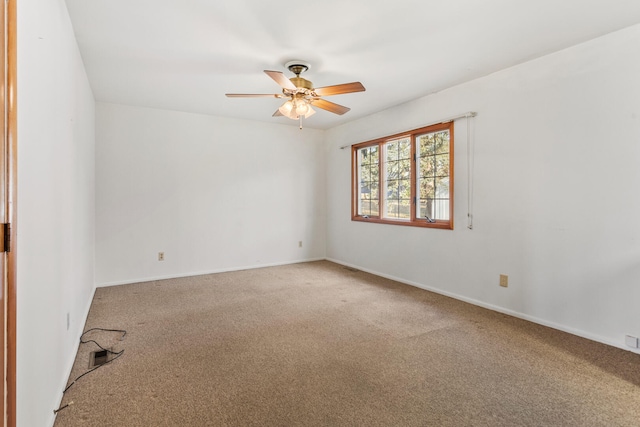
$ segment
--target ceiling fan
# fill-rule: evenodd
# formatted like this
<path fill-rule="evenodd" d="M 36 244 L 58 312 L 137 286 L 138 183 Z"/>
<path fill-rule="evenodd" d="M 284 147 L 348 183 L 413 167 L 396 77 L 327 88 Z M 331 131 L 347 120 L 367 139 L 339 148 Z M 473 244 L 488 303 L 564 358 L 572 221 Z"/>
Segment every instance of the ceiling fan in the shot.
<path fill-rule="evenodd" d="M 325 100 L 321 97 L 357 92 L 365 91 L 364 86 L 359 82 L 350 83 L 314 88 L 312 82 L 301 77 L 300 74 L 310 69 L 310 64 L 300 60 L 286 62 L 285 66 L 296 76 L 288 79 L 282 72 L 266 70 L 263 71 L 282 87 L 282 94 L 241 94 L 227 93 L 226 97 L 265 97 L 286 98 L 287 100 L 273 115 L 272 117 L 283 116 L 300 121 L 300 129 L 302 129 L 302 120 L 316 113 L 312 106 L 340 115 L 345 114 L 350 108 Z"/>

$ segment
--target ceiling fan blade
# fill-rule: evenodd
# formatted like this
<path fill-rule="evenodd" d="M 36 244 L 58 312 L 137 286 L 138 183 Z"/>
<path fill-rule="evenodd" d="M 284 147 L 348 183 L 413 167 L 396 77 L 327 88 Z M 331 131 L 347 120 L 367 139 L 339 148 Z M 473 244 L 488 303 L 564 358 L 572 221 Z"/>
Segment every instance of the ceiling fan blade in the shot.
<path fill-rule="evenodd" d="M 346 112 L 350 111 L 350 108 L 322 99 L 314 99 L 311 103 L 312 105 L 330 112 L 341 115 L 346 113 Z"/>
<path fill-rule="evenodd" d="M 234 98 L 249 97 L 263 97 L 280 98 L 284 96 L 281 94 L 244 94 L 226 93 L 228 94 L 224 94 L 228 97 Z"/>
<path fill-rule="evenodd" d="M 280 109 L 276 110 L 272 116 L 273 117 L 283 116 L 283 114 L 278 110 Z"/>
<path fill-rule="evenodd" d="M 263 70 L 268 75 L 277 83 L 284 89 L 295 90 L 296 86 L 281 72 L 277 71 Z"/>
<path fill-rule="evenodd" d="M 364 86 L 359 82 L 353 82 L 344 84 L 329 86 L 319 88 L 315 88 L 314 91 L 318 96 L 329 96 L 333 95 L 349 93 L 365 91 Z"/>

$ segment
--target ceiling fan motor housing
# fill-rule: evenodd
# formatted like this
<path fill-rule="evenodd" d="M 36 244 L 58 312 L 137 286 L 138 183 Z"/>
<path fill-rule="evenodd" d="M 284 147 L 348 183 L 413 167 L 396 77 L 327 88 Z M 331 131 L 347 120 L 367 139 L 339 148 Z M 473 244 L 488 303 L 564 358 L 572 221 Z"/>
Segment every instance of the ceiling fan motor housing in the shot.
<path fill-rule="evenodd" d="M 298 88 L 302 88 L 306 89 L 311 90 L 313 89 L 313 85 L 311 81 L 305 79 L 300 77 L 294 77 L 289 80 Z"/>
<path fill-rule="evenodd" d="M 289 79 L 297 88 L 303 89 L 312 90 L 313 88 L 312 82 L 300 77 L 300 74 L 306 71 L 310 68 L 310 64 L 308 62 L 300 60 L 293 60 L 286 63 L 284 66 L 297 76 Z"/>

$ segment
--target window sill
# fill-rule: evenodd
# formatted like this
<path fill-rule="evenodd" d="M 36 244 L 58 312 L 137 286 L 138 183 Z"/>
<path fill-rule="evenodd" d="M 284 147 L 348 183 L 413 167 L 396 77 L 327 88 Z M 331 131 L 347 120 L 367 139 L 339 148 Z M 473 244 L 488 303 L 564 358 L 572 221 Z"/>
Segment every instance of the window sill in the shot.
<path fill-rule="evenodd" d="M 423 228 L 433 228 L 438 229 L 453 230 L 453 221 L 448 221 L 438 220 L 435 222 L 431 223 L 424 220 L 413 221 L 409 220 L 400 220 L 402 219 L 394 220 L 375 217 L 374 218 L 370 217 L 366 218 L 362 216 L 352 216 L 352 221 L 373 223 L 394 225 L 418 227 Z"/>

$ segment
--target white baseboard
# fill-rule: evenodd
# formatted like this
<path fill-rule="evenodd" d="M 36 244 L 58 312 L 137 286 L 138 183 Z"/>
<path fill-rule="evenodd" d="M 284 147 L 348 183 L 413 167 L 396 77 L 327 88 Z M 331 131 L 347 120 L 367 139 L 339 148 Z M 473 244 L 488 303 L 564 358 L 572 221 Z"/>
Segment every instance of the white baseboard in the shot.
<path fill-rule="evenodd" d="M 580 337 L 635 353 L 640 354 L 640 350 L 633 349 L 612 341 L 604 337 L 589 333 L 585 331 L 552 322 L 509 309 L 446 291 L 419 283 L 372 270 L 331 258 L 326 258 L 326 260 L 392 280 L 449 297 L 484 308 L 525 320 L 575 335 Z"/>
<path fill-rule="evenodd" d="M 64 397 L 64 390 L 67 386 L 68 381 L 76 359 L 80 344 L 80 339 L 84 331 L 89 312 L 94 298 L 96 287 L 94 287 L 83 312 L 83 316 L 78 318 L 83 320 L 82 321 L 79 328 L 77 328 L 76 337 L 76 343 L 75 350 L 70 354 L 70 358 L 67 362 L 67 366 L 62 377 L 59 398 L 56 400 L 57 404 L 55 410 L 59 408 Z M 48 426 L 53 427 L 57 415 L 53 412 Z"/>
<path fill-rule="evenodd" d="M 173 279 L 187 277 L 228 272 L 254 269 L 301 263 L 325 260 L 327 258 L 321 257 L 313 258 L 291 261 L 244 266 L 240 266 L 209 270 L 177 274 L 172 274 L 160 276 L 146 277 L 97 284 L 96 287 L 105 287 L 129 284 L 146 282 L 160 280 Z"/>
<path fill-rule="evenodd" d="M 600 336 L 589 333 L 585 331 L 569 327 L 505 308 L 422 284 L 355 265 L 331 258 L 313 258 L 301 260 L 218 269 L 185 274 L 149 277 L 131 280 L 112 282 L 96 285 L 85 308 L 82 326 L 78 332 L 76 350 L 72 353 L 62 380 L 58 402 L 62 402 L 64 395 L 63 390 L 65 389 L 75 361 L 80 342 L 80 337 L 84 329 L 96 288 L 168 279 L 245 270 L 324 260 L 349 267 L 415 287 L 446 296 L 478 306 L 565 332 L 607 345 L 640 354 L 640 352 L 623 346 Z M 48 425 L 53 427 L 57 415 L 53 414 Z"/>

